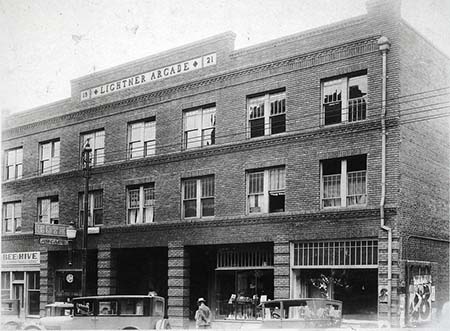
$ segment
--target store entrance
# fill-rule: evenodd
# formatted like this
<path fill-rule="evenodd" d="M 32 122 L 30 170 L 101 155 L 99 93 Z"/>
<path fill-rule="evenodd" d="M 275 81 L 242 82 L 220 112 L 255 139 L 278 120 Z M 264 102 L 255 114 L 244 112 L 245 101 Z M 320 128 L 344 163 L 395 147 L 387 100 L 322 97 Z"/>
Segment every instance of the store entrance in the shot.
<path fill-rule="evenodd" d="M 168 268 L 168 249 L 162 248 L 149 248 L 127 249 L 114 250 L 116 258 L 117 282 L 117 294 L 138 294 L 145 295 L 152 291 L 163 297 L 167 297 L 168 276 L 167 272 Z"/>

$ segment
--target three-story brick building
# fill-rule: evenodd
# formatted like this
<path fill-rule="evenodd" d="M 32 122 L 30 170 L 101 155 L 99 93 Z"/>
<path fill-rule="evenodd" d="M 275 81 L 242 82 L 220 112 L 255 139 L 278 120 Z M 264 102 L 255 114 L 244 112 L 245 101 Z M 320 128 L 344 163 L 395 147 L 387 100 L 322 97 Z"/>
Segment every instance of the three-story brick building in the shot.
<path fill-rule="evenodd" d="M 89 207 L 87 286 L 89 294 L 128 294 L 155 291 L 167 298 L 172 327 L 186 327 L 194 312 L 198 296 L 206 297 L 216 320 L 256 318 L 255 306 L 262 298 L 327 297 L 342 300 L 344 317 L 363 315 L 400 324 L 406 321 L 428 321 L 449 297 L 449 125 L 444 106 L 449 94 L 449 60 L 400 18 L 400 1 L 370 0 L 365 15 L 243 49 L 234 50 L 234 33 L 226 33 L 71 81 L 72 98 L 9 117 L 3 122 L 2 243 L 2 298 L 19 298 L 25 314 L 37 317 L 48 302 L 66 300 L 81 293 L 81 229 L 70 246 L 64 238 L 41 236 L 43 224 L 65 226 L 48 228 L 64 230 L 71 222 L 82 228 L 84 183 L 81 155 L 87 140 L 92 150 Z"/>

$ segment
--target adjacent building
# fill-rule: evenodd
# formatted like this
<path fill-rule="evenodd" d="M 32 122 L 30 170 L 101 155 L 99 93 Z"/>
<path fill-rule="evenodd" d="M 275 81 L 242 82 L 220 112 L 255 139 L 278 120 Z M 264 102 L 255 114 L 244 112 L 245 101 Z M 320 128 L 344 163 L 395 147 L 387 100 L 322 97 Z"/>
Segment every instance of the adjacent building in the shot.
<path fill-rule="evenodd" d="M 23 312 L 30 317 L 42 314 L 46 303 L 67 300 L 81 294 L 81 247 L 83 215 L 88 212 L 89 226 L 87 269 L 87 290 L 89 294 L 145 294 L 153 290 L 166 298 L 172 327 L 187 327 L 194 314 L 198 296 L 206 298 L 216 321 L 258 318 L 257 304 L 266 298 L 327 297 L 342 300 L 344 317 L 360 317 L 390 321 L 395 326 L 435 319 L 444 302 L 449 301 L 449 134 L 448 108 L 450 60 L 400 18 L 400 1 L 368 0 L 365 15 L 235 51 L 233 33 L 229 32 L 73 80 L 71 98 L 5 118 L 2 130 L 3 165 L 2 192 L 2 299 L 19 299 Z M 88 211 L 83 207 L 84 187 L 82 152 L 87 141 L 92 149 Z M 75 240 L 68 242 L 65 229 L 72 223 L 79 229 Z"/>

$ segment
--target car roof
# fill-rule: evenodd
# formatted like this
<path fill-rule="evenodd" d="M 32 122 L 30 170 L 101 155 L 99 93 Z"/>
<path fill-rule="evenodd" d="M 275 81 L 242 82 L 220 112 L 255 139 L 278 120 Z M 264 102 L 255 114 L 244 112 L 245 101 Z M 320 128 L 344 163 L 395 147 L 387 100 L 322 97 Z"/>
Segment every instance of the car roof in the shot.
<path fill-rule="evenodd" d="M 68 302 L 53 302 L 55 303 L 48 304 L 44 307 L 58 307 L 69 308 L 73 308 L 73 304 Z"/>
<path fill-rule="evenodd" d="M 277 305 L 282 302 L 287 304 L 292 305 L 309 302 L 325 302 L 342 304 L 342 301 L 330 299 L 320 298 L 298 298 L 296 299 L 277 299 L 264 302 L 261 302 L 260 306 L 261 305 L 268 306 Z"/>
<path fill-rule="evenodd" d="M 163 299 L 162 297 L 158 296 L 138 295 L 107 295 L 103 296 L 90 296 L 73 298 L 73 301 L 85 300 L 89 300 L 96 299 L 94 300 L 114 299 L 130 299 L 135 298 L 139 299 L 146 298 L 156 298 Z"/>

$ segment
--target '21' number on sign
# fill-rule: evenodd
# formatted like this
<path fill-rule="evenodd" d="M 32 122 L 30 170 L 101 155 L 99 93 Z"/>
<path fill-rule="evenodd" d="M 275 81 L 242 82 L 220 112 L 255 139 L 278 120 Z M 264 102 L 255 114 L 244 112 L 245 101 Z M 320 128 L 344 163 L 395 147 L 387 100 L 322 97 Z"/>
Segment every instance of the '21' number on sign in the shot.
<path fill-rule="evenodd" d="M 204 67 L 210 66 L 211 65 L 215 65 L 216 63 L 216 54 L 214 53 L 215 54 L 211 54 L 204 56 Z"/>

